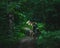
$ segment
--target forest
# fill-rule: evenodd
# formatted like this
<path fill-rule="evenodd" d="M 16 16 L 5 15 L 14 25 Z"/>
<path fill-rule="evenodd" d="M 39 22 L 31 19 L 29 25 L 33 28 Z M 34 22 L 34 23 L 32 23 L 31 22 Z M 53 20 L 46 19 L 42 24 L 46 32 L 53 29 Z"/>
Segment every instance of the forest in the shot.
<path fill-rule="evenodd" d="M 0 0 L 0 48 L 60 48 L 60 22 L 59 24 L 60 20 L 59 22 L 60 18 L 60 0 Z M 36 33 L 35 35 L 37 39 L 38 40 L 32 39 L 32 37 L 28 36 L 27 35 L 28 29 L 30 33 L 31 32 L 33 31 L 32 25 L 33 26 L 32 24 L 31 26 L 32 22 L 34 22 L 37 24 L 37 28 L 40 30 L 36 32 L 40 32 L 38 34 Z M 23 40 L 24 40 L 27 39 L 26 42 L 27 43 L 20 43 L 23 42 Z M 28 34 L 30 35 L 29 32 Z M 20 47 L 23 46 L 25 47 Z M 31 22 L 29 22 L 30 20 Z M 34 30 L 35 32 L 35 29 Z"/>

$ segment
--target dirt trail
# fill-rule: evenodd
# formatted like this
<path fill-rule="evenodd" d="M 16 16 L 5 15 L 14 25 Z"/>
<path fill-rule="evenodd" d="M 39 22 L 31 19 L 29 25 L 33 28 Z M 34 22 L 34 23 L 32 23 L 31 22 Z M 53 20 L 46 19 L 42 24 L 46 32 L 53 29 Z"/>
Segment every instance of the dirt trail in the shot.
<path fill-rule="evenodd" d="M 36 46 L 36 39 L 32 38 L 27 36 L 27 37 L 22 38 L 20 41 L 20 48 L 26 48 L 24 47 L 29 48 L 35 48 Z"/>

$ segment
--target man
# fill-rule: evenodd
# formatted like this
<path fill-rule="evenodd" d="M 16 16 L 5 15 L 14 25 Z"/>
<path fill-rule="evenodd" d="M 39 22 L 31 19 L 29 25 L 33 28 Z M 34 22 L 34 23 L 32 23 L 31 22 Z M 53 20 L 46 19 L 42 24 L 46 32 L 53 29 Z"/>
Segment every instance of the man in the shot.
<path fill-rule="evenodd" d="M 40 37 L 38 36 L 42 33 L 39 31 L 39 29 L 36 22 L 29 20 L 27 23 L 27 24 L 32 26 L 32 32 L 33 30 L 32 35 L 34 38 Z"/>
<path fill-rule="evenodd" d="M 33 32 L 30 28 L 26 27 L 24 28 L 25 32 L 25 35 L 31 37 L 33 36 Z"/>

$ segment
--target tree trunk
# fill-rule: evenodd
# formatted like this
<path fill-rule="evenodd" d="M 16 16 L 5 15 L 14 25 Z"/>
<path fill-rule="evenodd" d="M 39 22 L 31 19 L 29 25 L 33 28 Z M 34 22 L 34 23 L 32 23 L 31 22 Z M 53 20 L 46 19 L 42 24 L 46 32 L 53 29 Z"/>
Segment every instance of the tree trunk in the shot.
<path fill-rule="evenodd" d="M 9 25 L 9 29 L 8 34 L 9 36 L 13 35 L 14 29 L 14 16 L 11 14 L 9 14 L 8 17 Z"/>

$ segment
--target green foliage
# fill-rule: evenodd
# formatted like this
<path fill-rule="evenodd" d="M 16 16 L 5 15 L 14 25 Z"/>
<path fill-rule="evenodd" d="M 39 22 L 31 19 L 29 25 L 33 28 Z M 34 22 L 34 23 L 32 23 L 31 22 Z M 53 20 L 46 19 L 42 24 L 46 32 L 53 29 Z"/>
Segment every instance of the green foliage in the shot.
<path fill-rule="evenodd" d="M 58 21 L 60 17 L 59 18 L 60 15 L 58 14 L 60 13 L 58 8 L 59 8 L 59 1 L 57 0 L 58 1 L 54 0 L 50 1 L 51 0 L 46 1 L 48 0 L 44 0 L 40 1 L 42 0 L 35 1 L 37 0 L 33 1 L 35 0 L 31 1 L 29 0 L 25 2 L 20 3 L 22 4 L 21 8 L 22 6 L 21 11 L 24 12 L 26 14 L 28 15 L 26 16 L 30 16 L 30 19 L 37 22 L 41 22 L 46 24 L 45 28 L 47 29 L 45 30 L 59 30 L 59 21 Z M 31 4 L 32 4 L 32 5 L 31 6 Z M 57 9 L 58 9 L 58 10 L 57 11 Z M 30 13 L 30 14 L 29 15 L 29 13 Z M 59 12 L 59 13 L 58 13 L 58 12 Z"/>
<path fill-rule="evenodd" d="M 4 45 L 5 43 L 7 47 L 7 44 L 11 42 L 15 42 L 19 40 L 21 38 L 25 36 L 24 32 L 26 32 L 22 29 L 25 27 L 29 27 L 31 29 L 33 28 L 25 23 L 29 20 L 31 20 L 36 22 L 39 24 L 37 24 L 39 29 L 40 29 L 42 34 L 41 35 L 38 40 L 38 45 L 39 43 L 40 48 L 58 48 L 58 47 L 60 43 L 59 39 L 60 40 L 59 36 L 60 38 L 60 32 L 59 34 L 60 31 L 56 32 L 56 30 L 60 30 L 60 22 L 59 24 L 60 20 L 59 22 L 60 18 L 60 0 L 8 0 L 10 1 L 6 0 L 2 0 L 1 2 L 0 0 L 0 43 L 1 41 Z M 15 28 L 11 31 L 13 32 L 9 32 L 9 21 L 8 14 L 10 14 L 11 13 L 13 15 L 14 19 L 13 24 L 14 22 L 13 28 Z"/>
<path fill-rule="evenodd" d="M 59 34 L 60 31 L 49 32 L 43 31 L 42 32 L 42 33 L 37 41 L 37 43 L 39 47 L 37 48 L 59 48 L 60 46 L 59 47 L 60 41 L 60 32 Z"/>

